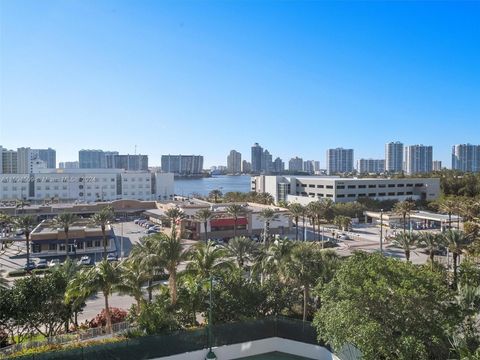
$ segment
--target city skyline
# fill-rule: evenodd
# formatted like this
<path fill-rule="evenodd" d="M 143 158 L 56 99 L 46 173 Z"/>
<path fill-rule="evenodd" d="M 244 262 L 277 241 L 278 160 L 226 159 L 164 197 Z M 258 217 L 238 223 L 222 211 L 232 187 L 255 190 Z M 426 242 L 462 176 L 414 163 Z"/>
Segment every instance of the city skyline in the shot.
<path fill-rule="evenodd" d="M 382 158 L 385 142 L 398 140 L 405 144 L 428 144 L 434 147 L 434 159 L 450 165 L 452 144 L 478 143 L 480 108 L 479 28 L 480 2 L 451 3 L 362 3 L 352 2 L 268 3 L 148 2 L 139 4 L 119 1 L 75 2 L 25 0 L 0 2 L 2 53 L 0 67 L 0 143 L 7 148 L 16 148 L 20 140 L 33 148 L 42 148 L 49 138 L 55 139 L 59 162 L 73 161 L 79 148 L 113 149 L 128 154 L 149 154 L 152 165 L 159 165 L 162 153 L 204 154 L 207 166 L 224 164 L 226 155 L 233 147 L 245 155 L 253 142 L 259 141 L 272 153 L 286 161 L 294 156 L 320 160 L 325 168 L 324 153 L 328 148 L 355 148 L 355 161 L 361 158 Z"/>

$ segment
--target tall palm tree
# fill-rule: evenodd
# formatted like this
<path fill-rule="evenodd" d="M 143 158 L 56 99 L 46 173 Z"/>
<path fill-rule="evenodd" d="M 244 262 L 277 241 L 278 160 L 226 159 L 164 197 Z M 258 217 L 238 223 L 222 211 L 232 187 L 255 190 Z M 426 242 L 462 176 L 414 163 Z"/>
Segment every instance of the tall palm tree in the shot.
<path fill-rule="evenodd" d="M 213 213 L 210 209 L 206 208 L 202 209 L 201 209 L 196 212 L 195 216 L 197 220 L 203 223 L 204 227 L 205 239 L 205 243 L 207 243 L 208 239 L 208 223 L 211 218 L 212 218 L 213 214 Z"/>
<path fill-rule="evenodd" d="M 65 213 L 67 212 L 59 214 L 56 218 L 53 219 L 53 225 L 57 228 L 62 228 L 64 232 L 65 236 L 65 240 L 66 256 L 67 260 L 69 257 L 69 230 L 70 228 L 78 219 L 76 215 L 72 213 Z"/>
<path fill-rule="evenodd" d="M 432 270 L 434 266 L 434 258 L 435 252 L 439 250 L 444 243 L 444 239 L 441 235 L 433 233 L 427 232 L 421 232 L 419 238 L 419 246 L 423 247 L 428 251 Z"/>
<path fill-rule="evenodd" d="M 253 265 L 253 273 L 260 275 L 261 284 L 264 278 L 272 274 L 277 274 L 280 278 L 284 278 L 284 267 L 286 263 L 289 260 L 291 252 L 296 243 L 286 238 L 276 240 L 269 244 L 264 244 L 258 252 Z"/>
<path fill-rule="evenodd" d="M 27 215 L 29 216 L 21 216 L 14 219 L 14 223 L 17 228 L 22 230 L 24 233 L 26 240 L 26 250 L 27 264 L 31 263 L 30 262 L 30 235 L 34 228 L 36 224 L 36 220 L 33 216 Z"/>
<path fill-rule="evenodd" d="M 234 257 L 239 268 L 243 269 L 246 263 L 253 261 L 258 251 L 258 244 L 249 238 L 245 237 L 235 237 L 229 241 L 225 248 L 227 249 L 228 255 Z"/>
<path fill-rule="evenodd" d="M 340 215 L 339 215 L 334 218 L 334 224 L 339 227 L 339 229 L 343 230 L 344 231 L 351 227 L 351 218 L 346 216 Z"/>
<path fill-rule="evenodd" d="M 142 287 L 149 280 L 150 272 L 143 266 L 141 262 L 137 261 L 133 258 L 129 258 L 122 261 L 119 268 L 120 273 L 119 276 L 119 281 L 115 288 L 121 295 L 126 294 L 132 296 L 135 300 L 137 304 L 137 313 L 139 313 L 143 306 L 144 301 Z"/>
<path fill-rule="evenodd" d="M 100 226 L 102 232 L 103 240 L 103 249 L 104 247 L 103 256 L 104 260 L 106 260 L 107 254 L 107 246 L 106 227 L 114 218 L 114 212 L 112 207 L 108 206 L 103 208 L 98 212 L 94 214 L 91 218 L 91 224 L 95 226 Z"/>
<path fill-rule="evenodd" d="M 10 225 L 15 222 L 14 221 L 13 218 L 7 214 L 2 212 L 0 212 L 0 227 L 2 227 L 2 228 Z M 0 245 L 0 250 L 3 250 L 4 248 L 4 242 L 1 242 Z"/>
<path fill-rule="evenodd" d="M 448 214 L 449 219 L 448 221 L 449 229 L 451 229 L 452 218 L 452 214 L 457 210 L 458 210 L 458 203 L 457 205 L 458 200 L 457 199 L 456 201 L 454 197 L 445 197 L 440 201 L 439 208 L 440 212 Z"/>
<path fill-rule="evenodd" d="M 419 239 L 418 235 L 415 233 L 407 233 L 403 232 L 396 235 L 392 243 L 394 245 L 399 247 L 403 249 L 405 256 L 406 260 L 409 261 L 410 259 L 410 254 L 412 250 L 412 246 L 413 247 L 418 244 Z"/>
<path fill-rule="evenodd" d="M 321 214 L 321 218 L 322 218 L 329 222 L 333 220 L 335 215 L 334 210 L 335 205 L 333 201 L 329 198 L 324 198 L 320 200 L 321 208 L 322 206 Z"/>
<path fill-rule="evenodd" d="M 296 241 L 298 241 L 298 225 L 300 217 L 304 217 L 305 209 L 301 204 L 297 203 L 291 203 L 289 207 L 290 214 L 294 221 L 296 226 Z"/>
<path fill-rule="evenodd" d="M 269 239 L 269 234 L 270 222 L 274 221 L 274 220 L 278 219 L 278 215 L 273 209 L 269 208 L 264 208 L 259 214 L 259 218 L 263 220 L 264 224 L 264 239 L 263 239 L 265 243 L 268 243 Z"/>
<path fill-rule="evenodd" d="M 398 202 L 394 205 L 393 210 L 394 213 L 402 216 L 403 222 L 403 231 L 405 234 L 406 230 L 406 220 L 407 216 L 409 217 L 411 212 L 413 211 L 415 207 L 415 203 L 414 202 L 409 200 L 405 200 L 405 201 Z"/>
<path fill-rule="evenodd" d="M 210 192 L 208 197 L 211 198 L 213 198 L 215 203 L 218 203 L 218 199 L 222 197 L 223 195 L 223 194 L 219 189 L 215 189 L 211 191 Z"/>
<path fill-rule="evenodd" d="M 314 201 L 309 203 L 306 207 L 306 213 L 312 225 L 313 229 L 313 235 L 314 237 L 313 239 L 315 242 L 316 238 L 316 227 L 317 216 L 318 214 L 321 210 L 321 205 L 319 201 Z"/>
<path fill-rule="evenodd" d="M 243 206 L 238 204 L 231 204 L 226 208 L 226 212 L 231 216 L 234 218 L 234 232 L 233 237 L 237 237 L 237 225 L 238 219 L 240 216 L 245 214 L 245 210 Z"/>
<path fill-rule="evenodd" d="M 227 256 L 227 251 L 222 247 L 217 245 L 210 240 L 206 244 L 202 243 L 197 243 L 188 250 L 188 258 L 190 261 L 187 265 L 186 271 L 203 280 L 210 278 L 217 271 L 221 269 L 227 268 L 232 266 L 232 262 Z"/>
<path fill-rule="evenodd" d="M 68 285 L 66 293 L 66 300 L 70 301 L 78 296 L 87 297 L 94 295 L 98 292 L 102 292 L 104 299 L 107 332 L 111 332 L 112 326 L 110 309 L 109 304 L 109 298 L 112 294 L 117 283 L 118 285 L 120 273 L 118 269 L 118 264 L 103 260 L 91 269 L 85 269 L 79 272 L 77 276 Z"/>
<path fill-rule="evenodd" d="M 176 224 L 187 217 L 186 216 L 182 209 L 176 208 L 171 208 L 169 209 L 165 212 L 165 216 L 168 218 L 171 223 L 171 230 L 172 236 L 174 232 L 175 234 L 176 228 Z"/>
<path fill-rule="evenodd" d="M 453 274 L 454 276 L 452 286 L 454 288 L 456 288 L 457 282 L 457 267 L 459 258 L 462 252 L 469 242 L 468 238 L 463 231 L 457 230 L 451 230 L 451 229 L 443 233 L 444 240 L 449 250 L 452 254 L 453 266 Z"/>

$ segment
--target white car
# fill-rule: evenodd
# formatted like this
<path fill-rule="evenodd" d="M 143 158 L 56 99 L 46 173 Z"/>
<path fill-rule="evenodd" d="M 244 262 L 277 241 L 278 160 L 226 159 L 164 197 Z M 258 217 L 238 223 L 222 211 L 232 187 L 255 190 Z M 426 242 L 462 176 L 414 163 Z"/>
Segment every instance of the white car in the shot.
<path fill-rule="evenodd" d="M 50 268 L 60 265 L 61 263 L 59 259 L 53 259 L 48 263 L 48 267 Z"/>

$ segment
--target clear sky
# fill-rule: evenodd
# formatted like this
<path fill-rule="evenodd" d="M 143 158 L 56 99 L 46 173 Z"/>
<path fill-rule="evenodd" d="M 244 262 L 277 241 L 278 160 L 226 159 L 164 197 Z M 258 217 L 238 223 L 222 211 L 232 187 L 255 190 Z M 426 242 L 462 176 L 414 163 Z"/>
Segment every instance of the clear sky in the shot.
<path fill-rule="evenodd" d="M 206 166 L 226 163 L 227 153 L 234 148 L 250 161 L 250 147 L 255 141 L 286 161 L 293 156 L 319 160 L 325 167 L 325 149 L 332 147 L 355 148 L 355 158 L 366 157 L 383 158 L 385 142 L 398 140 L 408 144 L 434 145 L 434 157 L 450 167 L 451 144 L 480 142 L 480 2 L 274 2 L 266 1 L 220 2 L 69 0 L 0 0 L 0 145 L 7 147 L 56 148 L 58 161 L 77 160 L 79 148 L 96 148 L 131 153 L 149 154 L 151 165 L 159 164 L 162 153 L 203 154 Z"/>

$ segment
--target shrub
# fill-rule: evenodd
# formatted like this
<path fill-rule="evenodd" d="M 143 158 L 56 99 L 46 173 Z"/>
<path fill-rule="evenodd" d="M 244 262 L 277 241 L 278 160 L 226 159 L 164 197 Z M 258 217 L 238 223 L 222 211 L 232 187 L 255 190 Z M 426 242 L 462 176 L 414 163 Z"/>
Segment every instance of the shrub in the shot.
<path fill-rule="evenodd" d="M 118 308 L 111 307 L 110 310 L 112 324 L 119 323 L 125 321 L 126 318 L 128 314 L 125 310 Z M 106 326 L 106 316 L 105 309 L 103 309 L 95 318 L 91 320 L 89 324 L 91 328 L 94 328 L 102 326 Z"/>

